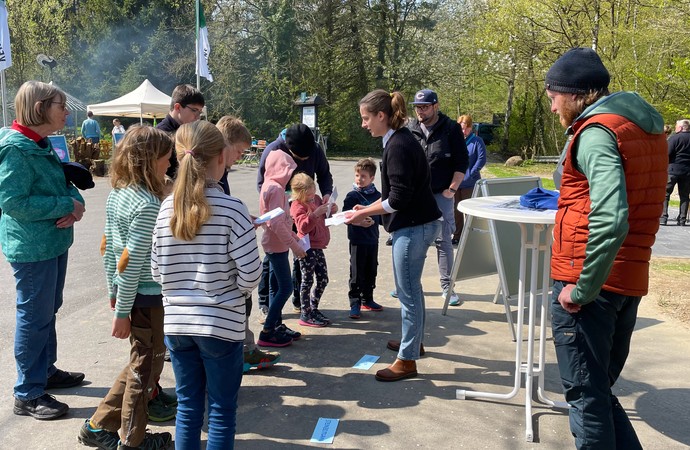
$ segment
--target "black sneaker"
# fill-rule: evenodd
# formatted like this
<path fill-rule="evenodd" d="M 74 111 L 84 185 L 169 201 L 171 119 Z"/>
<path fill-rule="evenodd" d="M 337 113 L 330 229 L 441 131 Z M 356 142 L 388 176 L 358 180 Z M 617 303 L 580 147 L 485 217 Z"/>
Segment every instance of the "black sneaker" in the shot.
<path fill-rule="evenodd" d="M 120 442 L 118 445 L 117 450 L 161 450 L 170 449 L 172 442 L 172 436 L 170 432 L 152 433 L 147 432 L 143 441 L 139 446 L 135 447 L 125 445 Z"/>
<path fill-rule="evenodd" d="M 318 309 L 314 309 L 312 312 L 315 317 L 329 325 L 333 322 L 327 317 L 319 310 Z"/>
<path fill-rule="evenodd" d="M 95 447 L 104 450 L 117 450 L 119 441 L 119 436 L 117 432 L 113 432 L 101 429 L 97 430 L 93 430 L 89 425 L 89 419 L 86 419 L 79 432 L 78 437 L 78 441 L 82 444 L 91 447 Z"/>
<path fill-rule="evenodd" d="M 58 369 L 53 375 L 48 378 L 47 383 L 45 387 L 46 390 L 51 389 L 60 389 L 69 388 L 81 385 L 85 377 L 84 373 L 74 372 L 69 372 Z"/>
<path fill-rule="evenodd" d="M 276 327 L 276 331 L 288 336 L 289 337 L 293 339 L 291 340 L 297 340 L 301 337 L 301 333 L 293 330 L 289 328 L 283 323 Z"/>
<path fill-rule="evenodd" d="M 262 330 L 257 341 L 257 345 L 267 347 L 285 347 L 291 344 L 293 340 L 292 338 L 276 330 L 268 332 Z"/>
<path fill-rule="evenodd" d="M 62 416 L 67 413 L 69 409 L 68 405 L 57 400 L 52 396 L 46 393 L 36 399 L 25 401 L 15 398 L 13 411 L 15 415 L 31 416 L 32 417 L 39 420 L 52 420 Z"/>

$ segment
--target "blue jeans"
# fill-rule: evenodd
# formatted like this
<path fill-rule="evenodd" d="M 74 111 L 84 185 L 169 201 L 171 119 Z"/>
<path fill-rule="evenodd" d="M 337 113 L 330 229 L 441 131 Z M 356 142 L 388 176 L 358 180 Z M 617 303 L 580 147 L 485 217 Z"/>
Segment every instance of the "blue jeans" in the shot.
<path fill-rule="evenodd" d="M 55 364 L 57 357 L 56 314 L 63 302 L 63 292 L 67 267 L 68 251 L 51 260 L 27 263 L 11 263 L 14 275 L 17 295 L 16 306 L 16 326 L 14 352 L 17 370 L 17 381 L 14 388 L 14 397 L 24 401 L 32 400 L 43 395 L 48 378 L 56 372 Z"/>
<path fill-rule="evenodd" d="M 293 291 L 293 285 L 289 262 L 288 251 L 279 253 L 266 253 L 270 266 L 269 291 L 269 311 L 263 328 L 267 330 L 272 330 L 282 323 L 282 310 L 286 302 Z"/>
<path fill-rule="evenodd" d="M 396 291 L 401 305 L 402 331 L 401 343 L 398 358 L 402 360 L 417 360 L 420 356 L 420 347 L 423 339 L 425 320 L 425 303 L 421 281 L 421 278 L 428 249 L 439 235 L 441 224 L 438 220 L 424 224 L 400 229 L 393 232 L 392 237 L 392 251 Z"/>
<path fill-rule="evenodd" d="M 441 288 L 445 291 L 450 285 L 450 277 L 454 256 L 454 250 L 452 244 L 452 236 L 455 231 L 454 198 L 445 198 L 441 192 L 433 195 L 442 214 L 441 231 L 436 241 L 437 257 Z"/>
<path fill-rule="evenodd" d="M 207 450 L 232 450 L 234 446 L 238 394 L 242 378 L 243 356 L 243 342 L 232 342 L 204 336 L 167 335 L 164 340 L 169 349 L 176 381 L 176 392 L 178 400 L 175 435 L 175 449 L 180 450 L 197 450 L 201 448 L 200 437 L 204 418 L 205 402 L 208 394 L 208 433 Z"/>
<path fill-rule="evenodd" d="M 553 290 L 551 306 L 553 335 L 560 374 L 566 401 L 570 404 L 569 417 L 571 433 L 575 436 L 577 449 L 642 449 L 641 445 L 627 415 L 611 389 L 621 373 L 629 352 L 631 338 L 641 297 L 626 296 L 602 290 L 594 301 L 582 307 L 578 313 L 571 314 L 564 310 L 558 301 L 558 297 L 565 283 L 556 280 Z"/>
<path fill-rule="evenodd" d="M 260 307 L 264 305 L 267 309 L 269 305 L 269 299 L 270 291 L 269 287 L 270 269 L 270 265 L 269 260 L 267 254 L 262 261 L 262 271 L 260 281 L 258 287 L 258 303 Z"/>

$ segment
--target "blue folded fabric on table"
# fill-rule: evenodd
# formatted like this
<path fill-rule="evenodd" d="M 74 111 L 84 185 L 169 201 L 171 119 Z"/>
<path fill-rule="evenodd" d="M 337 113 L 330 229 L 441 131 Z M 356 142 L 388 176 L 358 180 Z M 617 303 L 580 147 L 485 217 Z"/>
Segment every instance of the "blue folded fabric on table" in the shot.
<path fill-rule="evenodd" d="M 545 189 L 543 188 L 535 188 L 520 196 L 520 204 L 525 207 L 537 209 L 543 209 L 558 210 L 558 204 L 559 192 Z"/>

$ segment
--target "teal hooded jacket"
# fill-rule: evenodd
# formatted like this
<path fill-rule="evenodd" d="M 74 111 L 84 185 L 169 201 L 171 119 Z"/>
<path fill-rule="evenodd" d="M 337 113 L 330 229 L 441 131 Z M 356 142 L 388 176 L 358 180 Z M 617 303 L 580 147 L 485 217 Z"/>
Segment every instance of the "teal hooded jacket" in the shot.
<path fill-rule="evenodd" d="M 66 181 L 60 160 L 47 139 L 45 149 L 16 130 L 3 127 L 0 131 L 0 208 L 2 212 L 0 219 L 0 244 L 7 260 L 11 263 L 25 263 L 49 260 L 63 254 L 73 243 L 73 227 L 59 229 L 56 225 L 56 221 L 74 210 L 73 198 L 84 204 L 84 200 L 76 188 Z"/>

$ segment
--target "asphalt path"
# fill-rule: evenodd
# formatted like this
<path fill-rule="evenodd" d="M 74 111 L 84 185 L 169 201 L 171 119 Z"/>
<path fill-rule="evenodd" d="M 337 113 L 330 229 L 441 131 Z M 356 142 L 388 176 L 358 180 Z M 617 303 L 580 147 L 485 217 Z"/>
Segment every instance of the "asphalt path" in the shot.
<path fill-rule="evenodd" d="M 305 333 L 301 340 L 282 350 L 282 362 L 270 370 L 254 371 L 243 378 L 239 402 L 236 449 L 258 450 L 317 448 L 324 445 L 309 442 L 318 418 L 336 418 L 340 421 L 332 448 L 346 449 L 473 448 L 530 449 L 572 449 L 566 413 L 535 403 L 534 417 L 535 443 L 524 441 L 525 418 L 522 389 L 517 397 L 507 401 L 455 400 L 456 389 L 508 392 L 512 388 L 515 347 L 511 342 L 502 306 L 491 303 L 498 280 L 492 276 L 463 281 L 457 288 L 466 303 L 443 316 L 434 248 L 429 251 L 423 278 L 427 309 L 426 356 L 418 362 L 419 378 L 395 383 L 375 382 L 373 373 L 391 363 L 396 355 L 385 349 L 385 342 L 400 336 L 399 303 L 388 295 L 393 286 L 389 247 L 384 246 L 385 232 L 381 236 L 376 301 L 384 305 L 383 313 L 364 312 L 361 321 L 347 318 L 348 249 L 345 226 L 333 227 L 331 242 L 326 252 L 330 282 L 322 301 L 324 313 L 333 319 L 333 325 L 324 329 L 300 328 L 289 304 L 283 312 L 288 325 Z M 78 388 L 52 392 L 71 407 L 69 414 L 58 421 L 42 422 L 12 414 L 12 388 L 15 378 L 13 350 L 15 292 L 11 268 L 5 261 L 0 262 L 0 304 L 5 312 L 0 320 L 0 449 L 85 449 L 75 441 L 80 424 L 91 415 L 128 358 L 129 344 L 110 337 L 111 312 L 108 305 L 99 245 L 104 225 L 104 202 L 110 189 L 109 178 L 100 178 L 93 189 L 85 192 L 87 213 L 75 227 L 75 242 L 70 251 L 64 304 L 58 315 L 59 368 L 86 372 L 86 383 Z M 690 330 L 670 318 L 664 318 L 652 302 L 642 302 L 630 358 L 614 391 L 630 415 L 645 449 L 677 449 L 690 447 L 690 364 L 687 353 Z M 233 194 L 245 201 L 252 213 L 258 213 L 258 195 L 255 185 L 256 167 L 237 167 L 228 176 Z M 687 228 L 671 226 L 662 228 L 653 255 L 687 257 Z M 341 204 L 352 183 L 354 161 L 330 161 Z M 545 387 L 549 396 L 558 400 L 560 389 L 551 341 L 546 345 Z M 351 368 L 365 353 L 380 358 L 368 372 Z M 164 388 L 175 386 L 170 364 L 166 364 L 161 380 Z M 174 432 L 174 421 L 150 425 L 151 430 Z M 250 324 L 255 333 L 259 327 L 253 315 Z"/>

